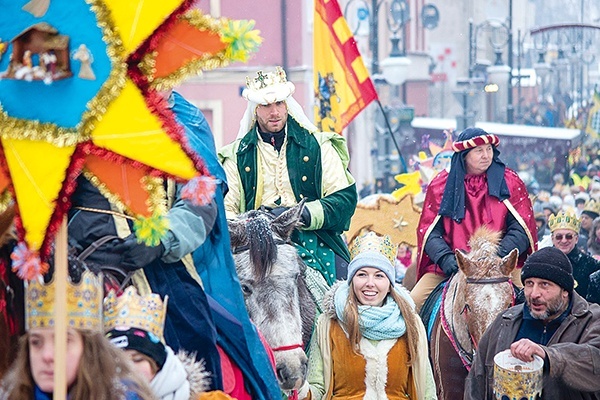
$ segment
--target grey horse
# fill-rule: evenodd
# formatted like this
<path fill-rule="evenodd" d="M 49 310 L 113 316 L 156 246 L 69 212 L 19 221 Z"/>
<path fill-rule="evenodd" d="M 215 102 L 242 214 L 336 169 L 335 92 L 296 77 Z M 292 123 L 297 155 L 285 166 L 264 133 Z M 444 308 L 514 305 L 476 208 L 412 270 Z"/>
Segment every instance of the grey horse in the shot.
<path fill-rule="evenodd" d="M 293 230 L 300 225 L 300 218 L 303 202 L 276 217 L 264 210 L 255 210 L 249 211 L 228 222 L 231 239 L 231 244 L 235 262 L 249 316 L 264 336 L 275 355 L 277 376 L 281 389 L 287 391 L 300 388 L 306 378 L 308 361 L 304 349 L 310 338 L 315 318 L 316 309 L 314 300 L 308 289 L 304 278 L 307 269 L 290 239 Z"/>

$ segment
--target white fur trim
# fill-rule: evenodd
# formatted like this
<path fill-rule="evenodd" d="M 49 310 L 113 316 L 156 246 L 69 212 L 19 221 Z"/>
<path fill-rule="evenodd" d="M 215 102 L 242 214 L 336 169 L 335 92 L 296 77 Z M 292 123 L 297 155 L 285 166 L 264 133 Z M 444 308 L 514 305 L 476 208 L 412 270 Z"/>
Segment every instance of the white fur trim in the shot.
<path fill-rule="evenodd" d="M 363 337 L 360 342 L 360 352 L 366 360 L 365 377 L 365 382 L 366 388 L 364 400 L 387 400 L 387 396 L 385 389 L 387 384 L 388 368 L 388 354 L 396 343 L 398 339 L 392 339 L 380 340 L 374 345 L 367 339 Z"/>
<path fill-rule="evenodd" d="M 256 103 L 265 105 L 285 100 L 295 92 L 295 86 L 292 82 L 286 81 L 288 82 L 273 84 L 258 90 L 249 88 L 245 88 L 242 93 L 242 96 L 247 100 Z"/>

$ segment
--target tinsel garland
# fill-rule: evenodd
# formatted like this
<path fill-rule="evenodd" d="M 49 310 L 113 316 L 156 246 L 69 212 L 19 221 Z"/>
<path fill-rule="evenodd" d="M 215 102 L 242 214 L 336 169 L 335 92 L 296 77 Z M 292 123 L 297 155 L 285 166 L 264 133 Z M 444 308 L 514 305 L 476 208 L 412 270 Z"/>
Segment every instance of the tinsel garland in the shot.
<path fill-rule="evenodd" d="M 153 89 L 161 91 L 170 89 L 179 84 L 186 78 L 204 71 L 226 66 L 235 61 L 247 62 L 248 55 L 256 50 L 262 41 L 257 30 L 254 30 L 254 21 L 248 21 L 244 20 L 238 21 L 224 18 L 216 19 L 208 15 L 203 14 L 200 10 L 195 9 L 187 12 L 180 17 L 192 26 L 200 30 L 212 31 L 220 35 L 222 42 L 228 44 L 223 50 L 213 54 L 204 54 L 200 57 L 184 64 L 176 71 L 164 77 L 155 77 L 155 61 L 158 53 L 152 51 L 145 54 L 138 64 L 139 69 L 146 77 L 150 85 Z"/>
<path fill-rule="evenodd" d="M 173 141 L 177 142 L 192 161 L 197 171 L 202 175 L 210 175 L 210 174 L 203 161 L 190 147 L 184 133 L 183 127 L 176 121 L 175 114 L 168 108 L 166 99 L 160 94 L 154 91 L 150 91 L 144 94 L 148 108 L 156 115 L 158 115 L 165 131 Z"/>
<path fill-rule="evenodd" d="M 61 189 L 56 200 L 55 210 L 50 219 L 45 237 L 39 251 L 40 256 L 42 260 L 46 260 L 50 252 L 52 243 L 65 215 L 71 207 L 71 201 L 70 199 L 76 188 L 76 179 L 82 169 L 85 162 L 84 149 L 79 145 L 75 150 L 70 164 L 65 173 L 65 178 Z"/>

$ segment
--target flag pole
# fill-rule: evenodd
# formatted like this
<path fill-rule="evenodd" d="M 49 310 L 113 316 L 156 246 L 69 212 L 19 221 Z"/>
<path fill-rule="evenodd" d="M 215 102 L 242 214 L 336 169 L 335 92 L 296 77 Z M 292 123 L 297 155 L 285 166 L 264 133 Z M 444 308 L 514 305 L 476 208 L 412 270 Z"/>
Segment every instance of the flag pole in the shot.
<path fill-rule="evenodd" d="M 385 111 L 378 97 L 375 100 L 379 107 L 381 111 L 384 118 L 385 123 L 393 142 L 398 153 L 399 159 L 401 165 L 401 169 L 400 173 L 407 173 L 407 166 L 404 158 L 402 154 L 399 146 L 393 132 Z"/>
<path fill-rule="evenodd" d="M 66 215 L 62 220 L 56 236 L 55 249 L 55 268 L 53 277 L 55 284 L 55 298 L 54 315 L 55 319 L 54 334 L 54 385 L 53 398 L 59 400 L 67 399 L 66 366 L 67 340 L 67 282 L 68 278 L 67 241 L 67 228 Z"/>

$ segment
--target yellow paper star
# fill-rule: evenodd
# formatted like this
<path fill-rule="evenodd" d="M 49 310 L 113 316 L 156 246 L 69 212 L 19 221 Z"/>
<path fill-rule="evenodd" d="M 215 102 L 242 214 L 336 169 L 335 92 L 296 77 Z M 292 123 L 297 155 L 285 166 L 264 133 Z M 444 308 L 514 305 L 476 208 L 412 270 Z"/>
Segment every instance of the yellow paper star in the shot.
<path fill-rule="evenodd" d="M 400 199 L 409 194 L 413 196 L 419 194 L 422 190 L 420 180 L 421 177 L 419 171 L 413 171 L 415 172 L 400 174 L 395 176 L 396 181 L 404 185 L 404 186 L 394 191 L 392 194 L 395 198 Z"/>
<path fill-rule="evenodd" d="M 380 235 L 389 235 L 392 239 L 394 243 L 399 244 L 403 242 L 416 247 L 416 229 L 420 215 L 421 210 L 413 205 L 413 199 L 411 195 L 407 195 L 399 200 L 390 195 L 373 195 L 372 201 L 362 200 L 358 204 L 355 213 L 352 217 L 350 227 L 346 234 L 349 244 L 353 241 L 355 237 L 359 235 L 366 230 L 373 231 Z"/>

